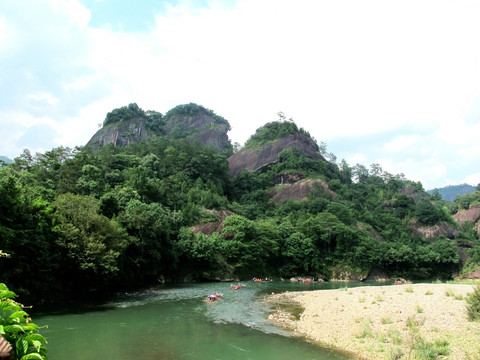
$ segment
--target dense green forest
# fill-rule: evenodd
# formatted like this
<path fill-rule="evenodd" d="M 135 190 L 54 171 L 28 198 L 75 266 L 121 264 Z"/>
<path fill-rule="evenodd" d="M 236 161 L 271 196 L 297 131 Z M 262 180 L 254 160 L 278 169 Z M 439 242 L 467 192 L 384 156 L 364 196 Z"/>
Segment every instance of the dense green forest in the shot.
<path fill-rule="evenodd" d="M 389 277 L 422 278 L 448 278 L 461 271 L 460 252 L 469 258 L 469 269 L 477 268 L 480 261 L 480 242 L 472 224 L 457 225 L 450 216 L 458 209 L 480 201 L 479 191 L 452 204 L 426 194 L 421 184 L 386 172 L 377 163 L 368 168 L 359 164 L 352 166 L 343 160 L 338 164 L 319 158 L 306 157 L 296 148 L 284 149 L 276 162 L 258 172 L 244 171 L 233 178 L 229 177 L 228 153 L 220 153 L 211 148 L 176 137 L 160 137 L 153 140 L 123 147 L 105 146 L 95 151 L 88 147 L 69 148 L 61 147 L 33 155 L 27 149 L 10 164 L 4 164 L 0 169 L 0 249 L 11 255 L 0 262 L 1 280 L 28 301 L 47 302 L 81 298 L 95 291 L 109 291 L 164 281 L 196 281 L 222 279 L 247 279 L 254 276 L 285 277 L 308 275 L 327 280 L 346 274 L 368 274 L 372 269 Z M 278 174 L 298 174 L 316 184 L 328 184 L 329 192 L 317 185 L 305 199 L 292 199 L 277 203 L 272 200 L 269 191 L 283 187 L 273 181 Z M 290 121 L 270 123 L 258 130 L 246 144 L 251 147 L 260 146 L 297 131 L 310 135 Z M 444 224 L 458 231 L 453 240 L 443 235 L 426 238 L 414 231 L 416 227 Z M 195 224 L 216 222 L 218 210 L 229 211 L 221 231 L 209 235 L 191 230 Z M 142 109 L 126 107 L 108 114 L 105 123 L 118 122 L 119 116 L 145 114 Z M 155 127 L 155 121 L 162 125 L 166 119 L 159 113 L 149 111 L 150 126 Z M 191 108 L 175 108 L 188 114 Z"/>

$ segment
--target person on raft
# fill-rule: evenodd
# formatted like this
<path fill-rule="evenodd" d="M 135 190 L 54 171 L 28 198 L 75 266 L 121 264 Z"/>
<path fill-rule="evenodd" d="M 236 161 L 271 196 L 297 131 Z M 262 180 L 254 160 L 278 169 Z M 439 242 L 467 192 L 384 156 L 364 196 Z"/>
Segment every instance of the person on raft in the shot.
<path fill-rule="evenodd" d="M 206 299 L 204 300 L 209 301 L 215 301 L 223 297 L 223 295 L 217 292 L 215 295 L 211 294 L 208 294 Z"/>

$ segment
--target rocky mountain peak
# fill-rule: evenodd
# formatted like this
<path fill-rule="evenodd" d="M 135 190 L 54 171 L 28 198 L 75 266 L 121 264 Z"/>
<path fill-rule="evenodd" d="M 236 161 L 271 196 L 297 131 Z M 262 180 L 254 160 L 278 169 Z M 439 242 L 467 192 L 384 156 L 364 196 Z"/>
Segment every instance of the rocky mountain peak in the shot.
<path fill-rule="evenodd" d="M 298 149 L 302 155 L 308 156 L 314 158 L 325 160 L 319 152 L 318 144 L 307 135 L 301 132 L 296 132 L 277 139 L 267 142 L 257 147 L 248 147 L 241 150 L 231 156 L 228 160 L 230 168 L 230 176 L 235 176 L 244 170 L 255 171 L 259 171 L 263 168 L 278 161 L 280 153 L 284 150 L 294 147 Z"/>
<path fill-rule="evenodd" d="M 186 139 L 191 142 L 198 141 L 204 145 L 212 147 L 221 152 L 233 150 L 227 134 L 230 129 L 229 122 L 212 111 L 196 104 L 191 104 L 180 105 L 167 112 L 165 116 L 155 111 L 144 111 L 135 104 L 131 104 L 114 110 L 107 114 L 102 128 L 88 141 L 87 145 L 95 149 L 110 144 L 117 146 L 125 146 L 160 137 L 164 137 L 172 139 Z"/>

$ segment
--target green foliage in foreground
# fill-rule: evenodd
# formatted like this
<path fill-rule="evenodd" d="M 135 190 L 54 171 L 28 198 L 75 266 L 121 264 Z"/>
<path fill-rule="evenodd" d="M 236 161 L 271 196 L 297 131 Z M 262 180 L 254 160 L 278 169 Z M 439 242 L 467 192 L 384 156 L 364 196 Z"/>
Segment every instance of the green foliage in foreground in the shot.
<path fill-rule="evenodd" d="M 450 353 L 450 346 L 447 340 L 441 339 L 437 339 L 433 342 L 426 341 L 420 334 L 420 327 L 423 326 L 425 320 L 409 317 L 407 320 L 407 324 L 409 336 L 409 340 L 407 344 L 408 350 L 408 359 L 429 360 L 434 360 L 440 357 L 448 356 Z"/>
<path fill-rule="evenodd" d="M 16 294 L 9 290 L 5 284 L 0 283 L 0 332 L 12 347 L 13 357 L 14 360 L 43 360 L 47 359 L 46 339 L 40 334 L 38 326 L 31 322 L 28 314 L 24 311 L 23 306 L 14 300 Z"/>
<path fill-rule="evenodd" d="M 475 321 L 480 321 L 480 286 L 478 285 L 474 288 L 474 292 L 471 294 L 467 294 L 469 295 L 467 299 L 467 311 L 469 319 Z"/>

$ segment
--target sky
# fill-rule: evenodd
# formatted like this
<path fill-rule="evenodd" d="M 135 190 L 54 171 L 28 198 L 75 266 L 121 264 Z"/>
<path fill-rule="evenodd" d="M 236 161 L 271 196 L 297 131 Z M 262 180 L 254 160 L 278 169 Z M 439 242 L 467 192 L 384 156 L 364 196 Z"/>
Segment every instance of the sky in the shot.
<path fill-rule="evenodd" d="M 334 0 L 39 0 L 0 0 L 0 154 L 13 159 L 25 149 L 42 153 L 58 146 L 76 147 L 86 144 L 111 110 L 136 102 L 143 110 L 155 110 L 164 114 L 175 106 L 192 102 L 212 110 L 231 123 L 230 140 L 242 144 L 265 123 L 277 120 L 279 110 L 319 141 L 327 144 L 327 150 L 350 165 L 361 164 L 368 168 L 375 163 L 391 174 L 404 174 L 407 179 L 421 182 L 425 190 L 466 183 L 475 186 L 480 183 L 480 12 L 480 1 L 476 0 Z"/>

